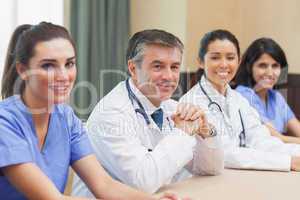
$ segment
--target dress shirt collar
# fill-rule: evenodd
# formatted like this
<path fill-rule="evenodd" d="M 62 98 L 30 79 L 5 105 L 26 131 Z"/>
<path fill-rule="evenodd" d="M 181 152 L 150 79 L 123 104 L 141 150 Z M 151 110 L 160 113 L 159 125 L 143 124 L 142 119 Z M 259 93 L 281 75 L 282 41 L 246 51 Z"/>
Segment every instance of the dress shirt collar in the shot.
<path fill-rule="evenodd" d="M 146 96 L 136 87 L 131 78 L 129 80 L 129 84 L 132 91 L 136 96 L 139 100 L 143 106 L 147 115 L 149 116 L 153 113 L 162 106 L 158 107 L 154 106 Z"/>

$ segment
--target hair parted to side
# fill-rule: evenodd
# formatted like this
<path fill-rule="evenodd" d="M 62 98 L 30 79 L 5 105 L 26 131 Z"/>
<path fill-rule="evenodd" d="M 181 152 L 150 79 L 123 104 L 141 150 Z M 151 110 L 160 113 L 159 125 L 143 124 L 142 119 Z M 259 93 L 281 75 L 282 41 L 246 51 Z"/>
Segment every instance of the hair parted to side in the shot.
<path fill-rule="evenodd" d="M 126 57 L 126 62 L 131 59 L 132 60 L 137 64 L 139 65 L 143 59 L 144 51 L 147 45 L 158 45 L 173 48 L 178 48 L 182 54 L 184 46 L 183 44 L 180 40 L 179 38 L 172 34 L 163 30 L 153 29 L 147 29 L 149 30 L 144 30 L 136 33 L 130 38 L 127 50 Z"/>
<path fill-rule="evenodd" d="M 254 64 L 263 54 L 267 54 L 273 58 L 274 60 L 280 64 L 281 68 L 286 68 L 287 71 L 288 64 L 285 53 L 278 43 L 276 43 L 273 39 L 264 37 L 262 38 L 256 39 L 256 40 L 252 42 L 246 50 L 242 57 L 239 69 L 236 76 L 235 80 L 235 84 L 238 85 L 242 85 L 253 88 L 256 84 L 255 79 L 254 81 L 252 69 Z"/>
<path fill-rule="evenodd" d="M 233 43 L 237 51 L 238 56 L 240 59 L 240 48 L 239 43 L 235 35 L 230 32 L 226 30 L 220 29 L 216 29 L 218 30 L 214 30 L 207 33 L 203 36 L 200 42 L 200 45 L 198 55 L 201 61 L 204 61 L 204 58 L 208 50 L 208 48 L 209 44 L 217 40 L 227 40 Z"/>
<path fill-rule="evenodd" d="M 61 26 L 46 22 L 42 22 L 36 25 L 25 24 L 18 26 L 13 33 L 9 43 L 5 61 L 4 69 L 3 73 L 2 80 L 1 94 L 3 99 L 11 96 L 15 94 L 21 94 L 25 87 L 24 81 L 20 80 L 16 68 L 16 64 L 19 63 L 26 65 L 28 65 L 29 61 L 35 54 L 35 49 L 36 45 L 40 42 L 44 42 L 49 41 L 56 38 L 63 38 L 69 41 L 73 46 L 76 53 L 75 45 L 67 29 Z"/>

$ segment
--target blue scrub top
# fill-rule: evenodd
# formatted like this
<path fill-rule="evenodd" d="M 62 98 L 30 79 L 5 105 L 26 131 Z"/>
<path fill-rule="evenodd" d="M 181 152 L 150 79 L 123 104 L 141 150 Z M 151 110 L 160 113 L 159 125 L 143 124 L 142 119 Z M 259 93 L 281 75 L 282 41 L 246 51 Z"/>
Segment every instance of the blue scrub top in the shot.
<path fill-rule="evenodd" d="M 38 146 L 38 142 L 31 114 L 21 100 L 20 96 L 15 95 L 0 102 L 0 200 L 20 200 L 27 199 L 11 185 L 1 171 L 1 167 L 9 166 L 15 164 L 26 163 L 31 162 L 36 164 L 52 181 L 60 192 L 64 191 L 67 182 L 69 166 L 73 164 L 77 160 L 93 152 L 85 130 L 82 126 L 81 122 L 75 115 L 70 107 L 64 104 L 60 104 L 55 106 L 50 116 L 48 131 L 43 148 L 40 150 Z"/>
<path fill-rule="evenodd" d="M 295 118 L 295 115 L 286 102 L 283 96 L 278 92 L 274 90 L 268 90 L 267 99 L 267 104 L 265 104 L 252 88 L 251 88 L 244 86 L 240 85 L 235 89 L 244 96 L 249 101 L 250 105 L 256 109 L 260 115 L 261 118 L 263 122 L 270 122 L 275 128 L 278 132 L 282 133 L 286 132 L 286 128 L 287 122 L 291 119 Z"/>

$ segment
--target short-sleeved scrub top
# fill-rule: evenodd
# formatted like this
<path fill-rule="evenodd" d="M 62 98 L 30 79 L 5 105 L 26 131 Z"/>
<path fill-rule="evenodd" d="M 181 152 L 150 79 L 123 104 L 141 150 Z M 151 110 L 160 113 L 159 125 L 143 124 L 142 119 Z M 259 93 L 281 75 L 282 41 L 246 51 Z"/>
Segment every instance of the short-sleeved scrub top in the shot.
<path fill-rule="evenodd" d="M 268 90 L 267 97 L 267 103 L 263 102 L 253 89 L 245 86 L 240 85 L 235 89 L 240 93 L 249 101 L 250 105 L 256 109 L 260 115 L 262 122 L 266 123 L 268 122 L 272 124 L 277 131 L 281 133 L 285 133 L 286 131 L 286 126 L 289 120 L 295 118 L 295 116 L 293 112 L 282 95 L 277 91 L 275 90 Z"/>
<path fill-rule="evenodd" d="M 26 198 L 11 185 L 1 171 L 1 168 L 15 164 L 28 163 L 35 163 L 49 178 L 55 185 L 60 192 L 64 191 L 67 182 L 69 166 L 83 157 L 92 153 L 92 149 L 85 130 L 82 125 L 81 121 L 77 118 L 71 108 L 65 104 L 61 104 L 55 105 L 51 113 L 45 142 L 41 150 L 38 148 L 38 140 L 33 122 L 32 115 L 22 101 L 19 95 L 14 95 L 0 102 L 0 200 L 22 200 Z M 42 110 L 37 112 L 44 112 Z"/>

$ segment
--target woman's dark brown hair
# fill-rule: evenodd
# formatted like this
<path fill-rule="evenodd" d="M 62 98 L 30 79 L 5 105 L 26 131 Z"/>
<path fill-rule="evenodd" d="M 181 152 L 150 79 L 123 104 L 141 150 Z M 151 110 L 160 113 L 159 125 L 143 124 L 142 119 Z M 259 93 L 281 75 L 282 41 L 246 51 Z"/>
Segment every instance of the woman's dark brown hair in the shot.
<path fill-rule="evenodd" d="M 255 79 L 254 81 L 252 69 L 255 62 L 260 59 L 260 58 L 263 54 L 267 54 L 272 57 L 275 61 L 279 63 L 282 69 L 285 68 L 287 69 L 288 65 L 287 59 L 285 54 L 282 48 L 273 39 L 269 38 L 259 38 L 252 42 L 246 50 L 242 57 L 239 69 L 235 78 L 235 84 L 238 85 L 242 85 L 253 88 L 256 84 Z"/>
<path fill-rule="evenodd" d="M 26 24 L 18 26 L 15 30 L 10 40 L 7 52 L 3 74 L 2 78 L 2 82 L 1 93 L 3 99 L 11 96 L 15 94 L 21 94 L 25 87 L 25 83 L 20 79 L 16 69 L 16 64 L 20 63 L 26 66 L 28 65 L 29 61 L 35 54 L 35 49 L 36 45 L 40 42 L 44 42 L 49 41 L 56 38 L 63 38 L 69 41 L 73 46 L 76 53 L 75 45 L 68 31 L 64 27 L 50 23 L 42 22 L 37 25 L 32 25 Z"/>

